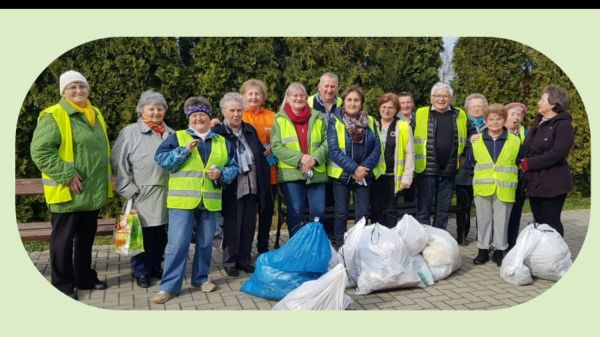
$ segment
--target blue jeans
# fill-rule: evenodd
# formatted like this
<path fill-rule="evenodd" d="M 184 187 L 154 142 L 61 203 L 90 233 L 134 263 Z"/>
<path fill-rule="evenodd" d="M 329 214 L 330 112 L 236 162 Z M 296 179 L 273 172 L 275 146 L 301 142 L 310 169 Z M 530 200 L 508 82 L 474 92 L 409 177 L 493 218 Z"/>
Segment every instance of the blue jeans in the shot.
<path fill-rule="evenodd" d="M 192 234 L 192 231 L 196 231 L 196 244 L 192 266 L 191 285 L 195 287 L 207 282 L 211 262 L 212 248 L 212 241 L 216 230 L 218 218 L 218 212 L 212 212 L 205 209 L 196 208 L 192 210 L 178 209 L 169 209 L 168 241 L 165 253 L 164 271 L 159 290 L 171 293 L 179 293 L 182 287 Z"/>
<path fill-rule="evenodd" d="M 280 187 L 284 196 L 287 209 L 287 224 L 290 237 L 302 227 L 304 221 L 303 216 L 307 197 L 309 208 L 309 218 L 311 222 L 317 216 L 322 223 L 325 210 L 325 183 L 306 184 L 304 181 L 296 181 L 292 182 L 280 183 Z"/>
<path fill-rule="evenodd" d="M 353 183 L 345 184 L 335 181 L 333 184 L 333 191 L 335 207 L 334 232 L 334 243 L 340 248 L 344 242 L 344 234 L 347 228 L 347 224 L 349 201 L 349 195 L 352 190 L 355 209 L 355 220 L 358 221 L 363 217 L 368 221 L 369 217 L 370 193 L 370 186 L 364 186 Z"/>
<path fill-rule="evenodd" d="M 417 174 L 416 178 L 417 186 L 417 211 L 416 218 L 421 224 L 430 225 L 430 215 L 433 207 L 435 211 L 433 227 L 443 229 L 447 229 L 448 219 L 448 215 L 454 188 L 454 184 L 455 176 L 448 177 L 437 175 L 433 175 Z M 432 200 L 437 200 L 433 204 Z"/>

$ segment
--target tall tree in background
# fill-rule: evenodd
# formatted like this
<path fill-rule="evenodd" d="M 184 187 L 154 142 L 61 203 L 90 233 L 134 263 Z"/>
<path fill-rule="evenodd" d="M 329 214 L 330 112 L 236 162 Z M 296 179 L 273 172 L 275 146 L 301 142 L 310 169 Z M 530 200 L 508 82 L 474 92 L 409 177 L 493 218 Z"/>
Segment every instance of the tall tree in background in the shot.
<path fill-rule="evenodd" d="M 590 196 L 591 153 L 590 155 L 590 129 L 584 105 L 574 85 L 565 73 L 550 59 L 536 50 L 518 42 L 504 39 L 492 38 L 460 38 L 454 49 L 453 65 L 455 72 L 455 80 L 452 85 L 455 92 L 456 104 L 462 106 L 465 97 L 471 93 L 478 92 L 486 96 L 489 102 L 506 103 L 516 101 L 525 103 L 528 107 L 528 115 L 523 123 L 527 126 L 537 113 L 537 103 L 544 87 L 550 84 L 561 86 L 569 92 L 570 105 L 569 110 L 573 118 L 573 125 L 576 131 L 575 143 L 569 156 L 569 163 L 573 172 L 576 192 L 585 196 Z"/>

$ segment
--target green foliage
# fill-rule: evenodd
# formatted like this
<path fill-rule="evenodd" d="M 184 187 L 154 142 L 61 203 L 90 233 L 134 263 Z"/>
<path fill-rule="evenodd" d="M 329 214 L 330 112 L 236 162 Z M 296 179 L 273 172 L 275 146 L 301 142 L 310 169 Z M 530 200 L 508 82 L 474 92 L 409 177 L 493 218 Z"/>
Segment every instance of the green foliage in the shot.
<path fill-rule="evenodd" d="M 528 125 L 537 113 L 537 103 L 545 86 L 552 84 L 558 85 L 568 91 L 570 101 L 569 110 L 573 118 L 573 126 L 576 131 L 575 142 L 568 159 L 573 173 L 576 194 L 584 196 L 590 196 L 591 170 L 590 133 L 589 123 L 584 105 L 576 89 L 571 81 L 558 65 L 541 53 L 529 47 L 515 41 L 493 38 L 460 38 L 454 49 L 453 68 L 456 75 L 452 85 L 455 90 L 455 101 L 457 106 L 462 106 L 467 95 L 478 92 L 486 96 L 489 103 L 506 103 L 517 101 L 525 103 L 529 109 L 523 124 Z"/>

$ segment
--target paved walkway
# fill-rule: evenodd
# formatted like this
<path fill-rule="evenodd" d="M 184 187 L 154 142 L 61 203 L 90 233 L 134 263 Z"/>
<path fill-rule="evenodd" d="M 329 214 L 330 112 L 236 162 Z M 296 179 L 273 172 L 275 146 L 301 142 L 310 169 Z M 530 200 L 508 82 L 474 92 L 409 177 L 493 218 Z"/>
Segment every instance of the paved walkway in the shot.
<path fill-rule="evenodd" d="M 477 252 L 474 227 L 470 233 L 468 246 L 459 246 L 463 264 L 457 272 L 427 288 L 404 289 L 374 293 L 367 295 L 356 295 L 352 288 L 345 291 L 354 299 L 353 310 L 407 310 L 436 309 L 458 310 L 465 309 L 495 309 L 504 308 L 523 303 L 539 295 L 552 286 L 555 282 L 538 279 L 531 285 L 517 286 L 504 282 L 499 275 L 499 268 L 491 261 L 482 266 L 476 266 L 471 262 Z M 147 289 L 139 288 L 132 279 L 128 257 L 124 258 L 110 251 L 110 246 L 95 246 L 93 252 L 94 264 L 100 278 L 106 281 L 109 287 L 103 291 L 78 291 L 80 301 L 95 307 L 124 310 L 132 309 L 141 310 L 203 310 L 214 309 L 237 310 L 270 310 L 276 302 L 248 295 L 239 291 L 240 287 L 249 278 L 243 271 L 238 279 L 228 277 L 222 267 L 220 250 L 216 249 L 213 255 L 213 263 L 209 277 L 218 285 L 217 291 L 207 294 L 189 288 L 190 266 L 188 265 L 185 284 L 179 296 L 162 305 L 152 304 L 149 299 L 158 291 L 158 283 Z M 564 211 L 562 219 L 566 229 L 565 239 L 571 251 L 574 260 L 577 257 L 587 232 L 590 214 L 589 210 Z M 49 256 L 48 251 L 31 253 L 30 257 L 40 272 L 49 280 L 50 276 Z M 455 220 L 451 219 L 449 225 L 449 231 L 453 236 L 456 232 Z M 523 214 L 522 227 L 532 220 L 531 214 Z"/>

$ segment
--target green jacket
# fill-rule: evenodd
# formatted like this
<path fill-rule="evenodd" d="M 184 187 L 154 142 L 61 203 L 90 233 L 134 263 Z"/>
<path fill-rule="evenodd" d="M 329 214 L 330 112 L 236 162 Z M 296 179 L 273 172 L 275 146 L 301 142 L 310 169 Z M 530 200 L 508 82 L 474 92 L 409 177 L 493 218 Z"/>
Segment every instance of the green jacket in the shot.
<path fill-rule="evenodd" d="M 301 152 L 292 150 L 284 146 L 281 139 L 281 132 L 277 122 L 277 118 L 284 118 L 293 123 L 282 108 L 275 116 L 275 122 L 271 131 L 271 140 L 272 150 L 274 154 L 279 160 L 295 167 L 297 167 L 302 156 Z M 323 114 L 317 110 L 311 109 L 311 116 L 309 119 L 309 129 L 308 134 L 310 135 L 314 124 L 317 119 L 323 120 L 323 126 L 321 143 L 317 150 L 311 154 L 319 164 L 327 162 L 328 145 L 327 144 L 327 125 L 323 119 Z M 301 180 L 305 180 L 303 173 L 299 169 L 295 170 L 278 170 L 278 182 L 288 182 Z M 328 180 L 326 171 L 322 173 L 317 172 L 313 169 L 313 176 L 308 183 L 320 183 Z M 309 140 L 312 142 L 317 142 L 320 140 Z"/>
<path fill-rule="evenodd" d="M 53 117 L 48 114 L 42 117 L 35 129 L 30 147 L 31 156 L 37 167 L 61 184 L 68 184 L 77 171 L 82 178 L 83 192 L 78 194 L 73 194 L 73 199 L 67 202 L 49 205 L 50 211 L 54 213 L 65 213 L 69 212 L 97 210 L 106 204 L 108 197 L 107 176 L 109 161 L 107 154 L 107 141 L 98 119 L 93 127 L 89 124 L 82 113 L 77 111 L 62 98 L 59 105 L 66 111 L 70 118 L 73 135 L 74 167 L 66 164 L 58 155 L 58 151 L 61 141 L 60 131 Z"/>

